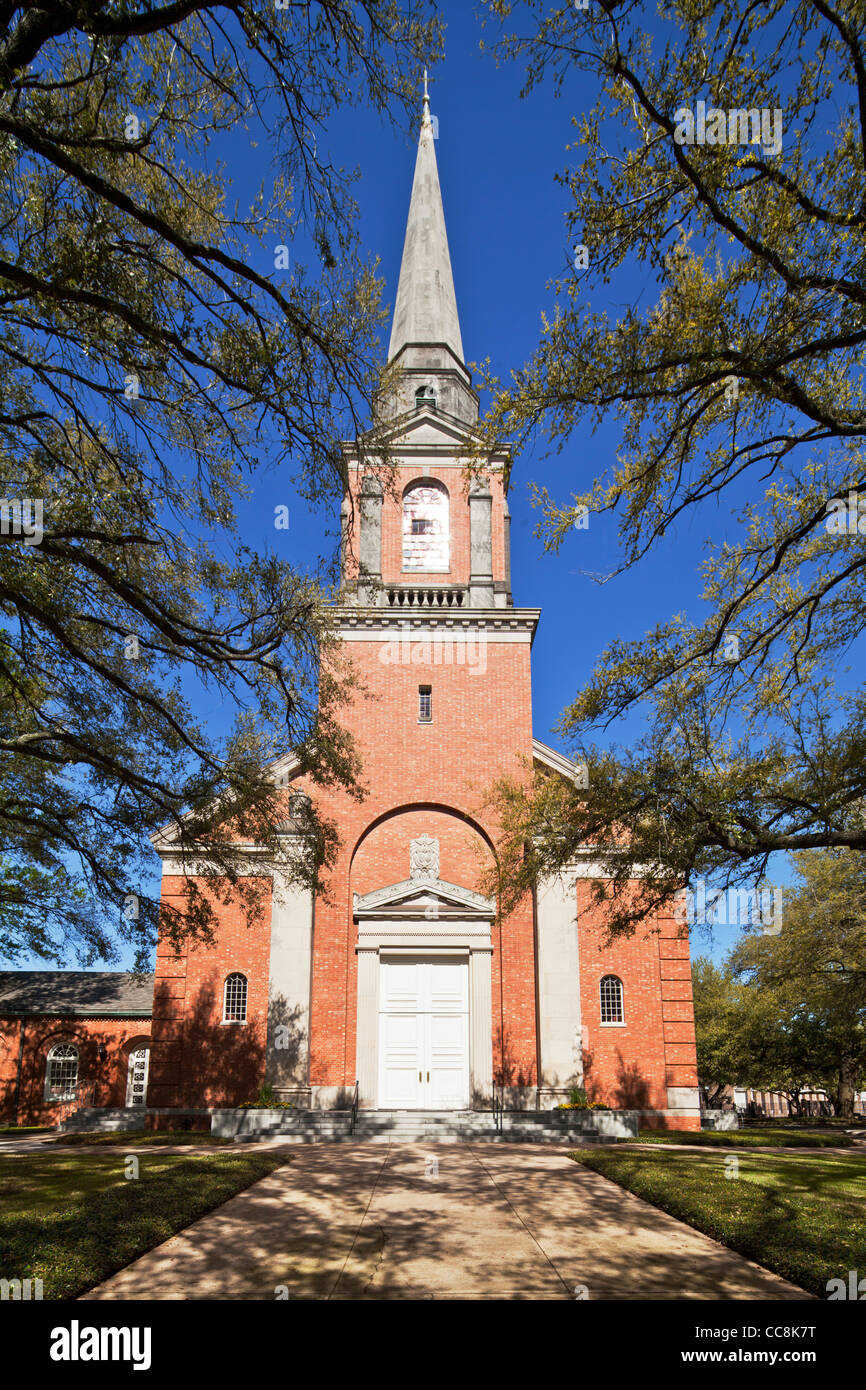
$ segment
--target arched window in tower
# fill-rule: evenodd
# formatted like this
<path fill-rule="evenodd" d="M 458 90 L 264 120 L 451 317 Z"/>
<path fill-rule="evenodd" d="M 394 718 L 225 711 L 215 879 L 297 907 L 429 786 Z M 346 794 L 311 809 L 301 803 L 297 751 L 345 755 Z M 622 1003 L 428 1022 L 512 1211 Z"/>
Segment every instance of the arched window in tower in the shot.
<path fill-rule="evenodd" d="M 449 495 L 444 485 L 436 480 L 432 479 L 410 485 L 403 497 L 403 569 L 427 572 L 448 572 L 450 567 L 449 548 Z"/>

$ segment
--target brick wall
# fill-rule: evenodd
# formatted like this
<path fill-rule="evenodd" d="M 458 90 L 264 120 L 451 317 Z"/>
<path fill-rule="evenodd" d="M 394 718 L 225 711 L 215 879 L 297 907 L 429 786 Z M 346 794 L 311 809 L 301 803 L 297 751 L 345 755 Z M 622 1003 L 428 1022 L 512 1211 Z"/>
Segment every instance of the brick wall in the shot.
<path fill-rule="evenodd" d="M 86 1085 L 95 1084 L 94 1104 L 104 1107 L 125 1106 L 129 1052 L 150 1038 L 150 1019 L 136 1019 L 53 1017 L 0 1017 L 0 1118 L 7 1123 L 32 1124 L 52 1124 L 57 1120 L 58 1104 L 44 1099 L 47 1056 L 56 1043 L 74 1043 L 79 1049 L 78 1079 Z M 19 1050 L 21 1054 L 20 1086 L 16 1119 L 16 1098 Z M 107 1056 L 103 1062 L 98 1059 L 99 1044 L 104 1044 Z"/>
<path fill-rule="evenodd" d="M 383 478 L 385 489 L 382 508 L 382 573 L 384 582 L 406 584 L 417 582 L 468 584 L 470 568 L 469 541 L 470 518 L 467 486 L 460 470 L 431 463 L 422 477 L 420 465 L 400 468 L 394 488 Z M 450 544 L 450 573 L 426 573 L 419 571 L 404 572 L 402 568 L 402 494 L 406 486 L 414 482 L 425 482 L 429 479 L 437 480 L 445 486 L 449 496 Z M 493 471 L 487 481 L 492 497 L 492 545 L 494 578 L 501 581 L 505 576 L 504 495 L 501 471 Z M 357 470 L 350 474 L 352 525 L 344 578 L 349 582 L 358 576 L 359 498 L 363 474 Z"/>
<path fill-rule="evenodd" d="M 341 1085 L 354 1083 L 357 973 L 351 896 L 409 878 L 409 842 L 424 832 L 440 838 L 441 877 L 458 885 L 475 889 L 497 827 L 484 803 L 484 793 L 495 775 L 520 772 L 517 755 L 531 756 L 529 644 L 496 641 L 494 633 L 485 649 L 484 668 L 422 664 L 414 638 L 398 662 L 382 662 L 383 647 L 375 642 L 351 642 L 350 656 L 367 689 L 367 698 L 357 697 L 345 716 L 359 743 L 368 795 L 362 804 L 310 788 L 323 810 L 338 822 L 344 843 L 330 883 L 331 900 L 317 902 L 312 997 L 312 1084 Z M 497 941 L 493 964 L 493 1010 L 514 1067 L 535 1070 L 535 1033 L 532 908 L 528 900 L 504 923 L 502 950 Z M 418 684 L 433 686 L 433 722 L 418 723 Z"/>
<path fill-rule="evenodd" d="M 688 939 L 679 937 L 679 928 L 672 919 L 658 920 L 653 931 L 639 930 L 631 937 L 607 945 L 599 908 L 592 900 L 590 883 L 578 879 L 577 900 L 579 930 L 582 1041 L 588 1098 L 624 1108 L 660 1111 L 668 1110 L 667 1087 L 697 1087 L 694 1025 Z M 608 973 L 620 977 L 623 987 L 624 1025 L 601 1024 L 600 981 Z M 669 1117 L 666 1123 L 677 1128 L 700 1128 L 699 1119 Z"/>
<path fill-rule="evenodd" d="M 153 1051 L 148 1098 L 150 1107 L 232 1105 L 253 1098 L 264 1076 L 270 942 L 270 910 L 265 910 L 260 921 L 250 926 L 242 904 L 220 902 L 219 884 L 214 884 L 212 898 L 220 919 L 213 944 L 187 943 L 178 953 L 168 941 L 160 940 L 156 954 L 153 1023 Z M 247 1024 L 223 1024 L 223 982 L 234 971 L 246 975 L 248 983 Z M 162 898 L 181 908 L 182 877 L 165 874 L 162 884 Z M 270 880 L 260 879 L 257 886 L 268 896 L 270 892 Z"/>

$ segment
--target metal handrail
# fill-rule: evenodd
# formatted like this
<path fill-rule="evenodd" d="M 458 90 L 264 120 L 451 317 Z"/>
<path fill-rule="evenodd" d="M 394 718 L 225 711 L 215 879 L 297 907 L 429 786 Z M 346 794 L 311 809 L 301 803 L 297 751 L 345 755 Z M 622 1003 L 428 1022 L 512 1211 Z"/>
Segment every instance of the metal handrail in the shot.
<path fill-rule="evenodd" d="M 492 1088 L 492 1103 L 494 1127 L 497 1131 L 501 1131 L 503 1127 L 504 1101 L 504 1087 L 498 1088 L 494 1081 Z M 501 1093 L 499 1101 L 497 1101 L 497 1093 L 498 1089 Z"/>
<path fill-rule="evenodd" d="M 71 1093 L 59 1099 L 58 1119 L 57 1123 L 60 1128 L 69 1118 L 83 1108 L 88 1098 L 92 1098 L 95 1092 L 95 1083 L 75 1082 Z"/>
<path fill-rule="evenodd" d="M 358 1109 L 359 1095 L 359 1081 L 356 1079 L 354 1087 L 353 1098 L 351 1109 L 350 1124 L 350 1135 L 354 1134 L 356 1126 Z"/>

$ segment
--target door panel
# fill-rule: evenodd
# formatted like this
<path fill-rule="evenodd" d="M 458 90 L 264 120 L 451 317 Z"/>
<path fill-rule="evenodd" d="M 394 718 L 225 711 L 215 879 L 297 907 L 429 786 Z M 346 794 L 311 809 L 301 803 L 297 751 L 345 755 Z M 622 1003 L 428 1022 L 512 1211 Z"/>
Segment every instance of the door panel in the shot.
<path fill-rule="evenodd" d="M 424 1016 L 417 1014 L 382 1013 L 380 1031 L 382 1066 L 383 1098 L 381 1103 L 384 1108 L 414 1108 L 418 1106 L 419 1076 L 423 1068 L 423 1029 Z"/>
<path fill-rule="evenodd" d="M 422 997 L 425 980 L 421 963 L 414 961 L 404 962 L 385 962 L 380 968 L 382 972 L 382 1007 L 387 1013 L 408 1012 L 414 1014 L 425 1009 Z"/>
<path fill-rule="evenodd" d="M 464 962 L 443 962 L 431 963 L 428 976 L 427 1007 L 433 1011 L 442 1012 L 466 1013 L 468 1009 L 468 965 Z"/>
<path fill-rule="evenodd" d="M 429 1106 L 435 1109 L 459 1109 L 468 1107 L 468 1017 L 465 1013 L 440 1014 L 430 1013 L 429 1018 Z"/>
<path fill-rule="evenodd" d="M 419 959 L 392 961 L 383 958 L 380 965 L 379 1104 L 382 1108 L 419 1109 L 459 1109 L 469 1105 L 468 965 L 467 961 Z"/>

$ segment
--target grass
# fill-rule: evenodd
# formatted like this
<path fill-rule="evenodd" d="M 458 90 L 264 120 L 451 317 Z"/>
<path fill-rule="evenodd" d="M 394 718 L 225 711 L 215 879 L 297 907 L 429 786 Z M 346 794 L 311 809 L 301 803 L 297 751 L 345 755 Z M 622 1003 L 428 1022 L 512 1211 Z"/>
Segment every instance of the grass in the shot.
<path fill-rule="evenodd" d="M 67 1146 L 139 1148 L 144 1146 L 169 1145 L 218 1146 L 232 1144 L 233 1140 L 215 1136 L 208 1131 L 144 1131 L 129 1130 L 105 1132 L 83 1132 L 58 1136 L 57 1144 Z"/>
<path fill-rule="evenodd" d="M 812 1148 L 837 1147 L 850 1147 L 854 1141 L 846 1134 L 782 1129 L 775 1129 L 720 1131 L 675 1131 L 641 1128 L 638 1135 L 638 1142 L 660 1144 L 681 1144 L 700 1147 L 724 1147 L 753 1149 L 782 1147 L 787 1148 L 808 1147 Z M 628 1139 L 617 1141 L 621 1143 L 636 1142 Z"/>
<path fill-rule="evenodd" d="M 857 1155 L 705 1155 L 610 1148 L 605 1150 L 580 1150 L 570 1157 L 824 1300 L 827 1296 L 827 1281 L 836 1277 L 847 1280 L 848 1270 L 866 1271 L 866 1156 Z"/>
<path fill-rule="evenodd" d="M 785 1116 L 760 1116 L 748 1117 L 745 1121 L 746 1127 L 759 1126 L 805 1128 L 809 1127 L 826 1128 L 862 1128 L 866 1123 L 866 1116 L 856 1115 L 852 1118 L 845 1118 L 837 1116 L 805 1116 L 789 1115 Z"/>
<path fill-rule="evenodd" d="M 0 1278 L 42 1278 L 44 1298 L 71 1300 L 290 1160 L 274 1150 L 188 1155 L 142 1154 L 137 1178 L 125 1177 L 127 1158 L 111 1153 L 51 1154 L 43 1150 L 38 1154 L 0 1157 Z"/>
<path fill-rule="evenodd" d="M 15 1136 L 49 1132 L 54 1126 L 0 1126 L 0 1136 Z"/>

